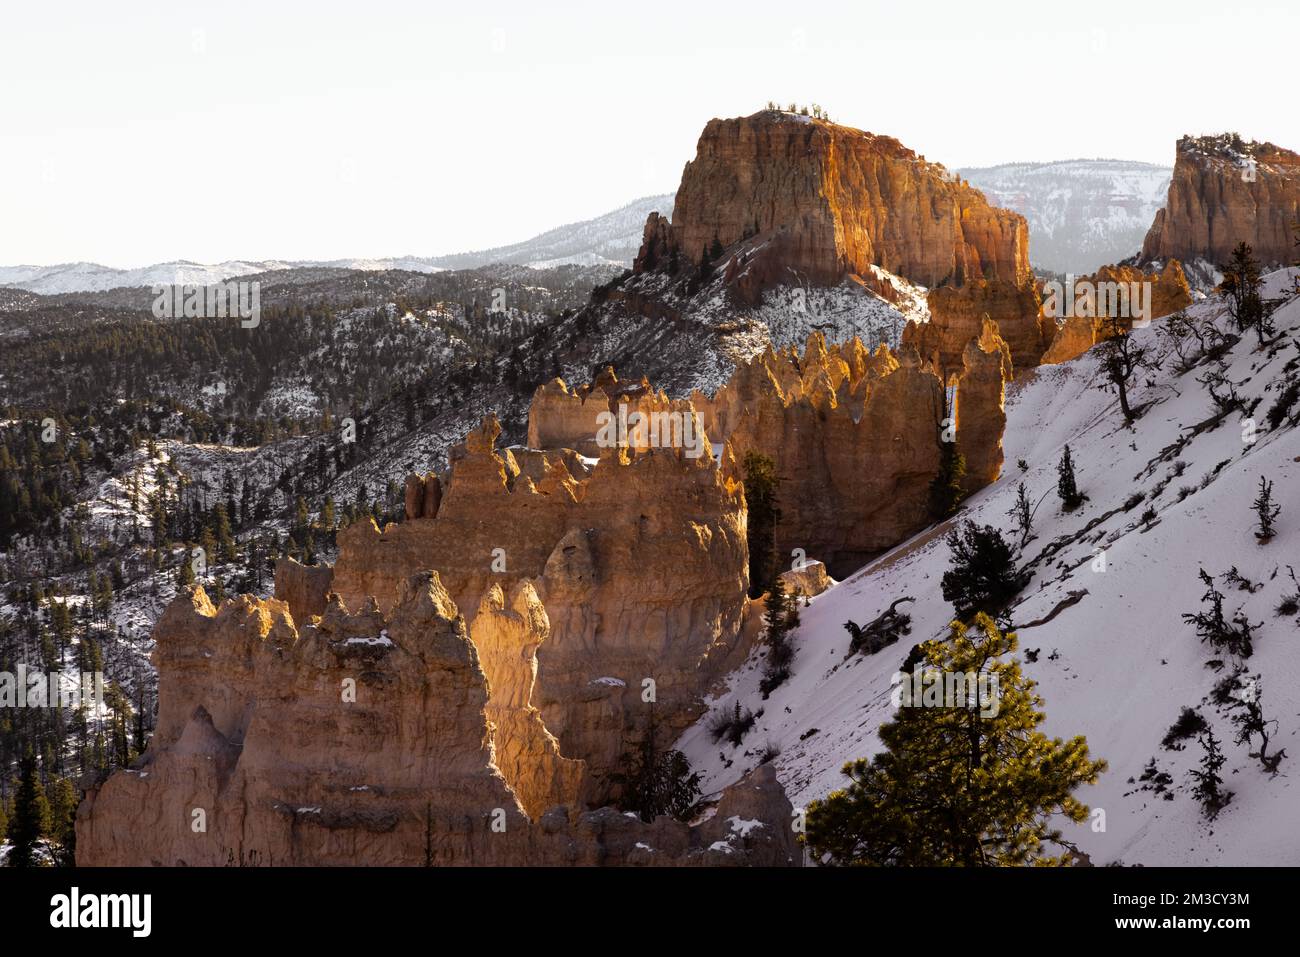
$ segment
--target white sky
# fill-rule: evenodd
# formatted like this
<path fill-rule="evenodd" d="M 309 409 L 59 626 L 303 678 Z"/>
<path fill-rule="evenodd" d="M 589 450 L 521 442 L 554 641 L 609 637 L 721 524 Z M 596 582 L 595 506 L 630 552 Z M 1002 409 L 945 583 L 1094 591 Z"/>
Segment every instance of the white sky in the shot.
<path fill-rule="evenodd" d="M 1170 163 L 1179 134 L 1233 131 L 1300 150 L 1297 2 L 1037 2 L 926 3 L 909 0 L 583 3 L 535 2 L 173 2 L 85 3 L 5 3 L 0 34 L 0 264 L 93 261 L 127 267 L 168 260 L 307 259 L 448 253 L 499 245 L 610 210 L 644 194 L 673 191 L 707 119 L 752 113 L 771 99 L 824 104 L 837 121 L 894 137 L 931 159 L 955 166 L 1102 156 Z"/>

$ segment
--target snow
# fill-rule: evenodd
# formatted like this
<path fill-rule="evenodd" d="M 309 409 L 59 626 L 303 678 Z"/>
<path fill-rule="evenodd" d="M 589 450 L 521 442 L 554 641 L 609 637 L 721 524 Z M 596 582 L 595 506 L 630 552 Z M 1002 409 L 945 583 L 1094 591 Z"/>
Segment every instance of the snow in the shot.
<path fill-rule="evenodd" d="M 748 837 L 751 831 L 757 828 L 763 828 L 765 825 L 759 819 L 752 819 L 748 820 L 740 818 L 738 814 L 726 819 L 731 827 L 731 831 L 738 834 L 742 837 Z"/>
<path fill-rule="evenodd" d="M 939 582 L 949 563 L 944 536 L 956 521 L 968 518 L 1009 531 L 1008 511 L 1023 480 L 1038 507 L 1026 560 L 1061 539 L 1061 550 L 1040 565 L 1011 614 L 1017 624 L 1043 618 L 1073 590 L 1088 593 L 1048 623 L 1019 630 L 1021 665 L 1045 701 L 1044 733 L 1060 737 L 1085 734 L 1092 754 L 1110 763 L 1097 785 L 1080 789 L 1078 798 L 1105 813 L 1105 830 L 1065 822 L 1063 832 L 1098 864 L 1296 864 L 1300 859 L 1300 660 L 1296 621 L 1273 611 L 1284 593 L 1294 590 L 1285 566 L 1300 563 L 1300 428 L 1268 430 L 1263 418 L 1278 392 L 1284 365 L 1299 356 L 1300 301 L 1292 300 L 1275 315 L 1279 329 L 1293 338 L 1273 359 L 1258 351 L 1251 332 L 1228 355 L 1228 373 L 1248 401 L 1257 398 L 1258 441 L 1247 445 L 1237 416 L 1169 451 L 1212 411 L 1196 372 L 1178 377 L 1170 363 L 1140 377 L 1131 400 L 1151 404 L 1131 431 L 1124 427 L 1113 393 L 1101 390 L 1097 355 L 1035 370 L 1008 388 L 1004 470 L 1000 480 L 971 497 L 955 520 L 921 532 L 802 607 L 793 677 L 763 701 L 759 692 L 762 650 L 731 675 L 711 709 L 731 709 L 736 701 L 762 715 L 739 749 L 712 741 L 706 713 L 676 744 L 701 774 L 704 794 L 721 791 L 756 766 L 768 744 L 780 748 L 776 770 L 796 808 L 843 786 L 842 764 L 878 751 L 877 727 L 891 718 L 890 681 L 912 644 L 946 635 L 952 608 L 940 597 Z M 1261 675 L 1265 716 L 1280 722 L 1270 746 L 1291 752 L 1271 779 L 1238 743 L 1227 716 L 1202 702 L 1220 676 L 1205 666 L 1214 655 L 1179 616 L 1201 609 L 1200 567 L 1217 576 L 1232 567 L 1263 587 L 1252 595 L 1222 585 L 1229 615 L 1241 604 L 1253 622 L 1261 622 L 1248 670 Z M 1183 751 L 1162 750 L 1161 740 L 1184 706 L 1196 708 L 1211 722 L 1227 756 L 1224 785 L 1236 795 L 1215 821 L 1206 823 L 1186 784 L 1202 750 L 1194 741 Z M 875 656 L 846 658 L 850 639 L 843 622 L 870 620 L 903 594 L 914 596 L 912 634 Z M 1260 475 L 1271 479 L 1281 510 L 1278 537 L 1263 547 L 1255 541 L 1252 505 Z M 1061 514 L 1055 494 L 1056 465 L 1068 441 L 1087 503 L 1073 514 Z M 1167 801 L 1133 783 L 1152 756 L 1175 780 L 1175 800 Z M 1280 296 L 1291 284 L 1294 269 L 1267 276 L 1266 295 Z M 1222 303 L 1212 300 L 1189 307 L 1191 315 L 1221 315 Z M 1154 344 L 1163 320 L 1134 333 L 1139 342 Z M 1122 507 L 1136 491 L 1147 497 L 1128 512 Z M 1098 548 L 1105 549 L 1105 571 L 1093 571 Z M 1138 517 L 1149 507 L 1158 513 L 1149 526 Z"/>

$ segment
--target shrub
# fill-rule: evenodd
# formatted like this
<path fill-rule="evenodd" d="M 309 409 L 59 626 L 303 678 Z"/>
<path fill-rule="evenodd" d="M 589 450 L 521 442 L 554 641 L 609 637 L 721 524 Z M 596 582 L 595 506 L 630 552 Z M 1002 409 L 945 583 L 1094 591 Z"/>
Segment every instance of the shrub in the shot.
<path fill-rule="evenodd" d="M 967 519 L 959 530 L 953 529 L 947 537 L 952 567 L 943 575 L 941 586 L 944 599 L 952 603 L 957 618 L 966 621 L 979 611 L 996 617 L 1016 595 L 1023 589 L 1030 575 L 1016 569 L 1013 547 L 1003 538 L 1000 531 L 991 526 L 979 526 Z"/>
<path fill-rule="evenodd" d="M 1167 750 L 1183 750 L 1182 742 L 1197 735 L 1206 730 L 1208 726 L 1203 716 L 1193 708 L 1183 707 L 1179 717 L 1169 729 L 1162 741 L 1162 747 Z"/>

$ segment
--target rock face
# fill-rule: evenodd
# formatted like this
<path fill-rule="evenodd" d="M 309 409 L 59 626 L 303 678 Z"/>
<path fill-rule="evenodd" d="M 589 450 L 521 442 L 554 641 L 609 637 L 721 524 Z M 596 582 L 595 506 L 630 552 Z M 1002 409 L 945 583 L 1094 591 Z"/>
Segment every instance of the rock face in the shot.
<path fill-rule="evenodd" d="M 576 763 L 546 757 L 547 741 L 535 737 L 537 715 L 526 704 L 530 651 L 545 634 L 544 614 L 527 586 L 514 590 L 508 605 L 499 589 L 487 595 L 476 619 L 479 638 L 501 687 L 492 691 L 474 640 L 435 572 L 407 578 L 389 615 L 370 601 L 352 614 L 335 595 L 324 615 L 298 625 L 284 602 L 241 597 L 214 608 L 200 588 L 176 599 L 156 627 L 161 709 L 156 733 L 141 761 L 88 792 L 77 816 L 77 863 L 81 866 L 201 865 L 698 864 L 793 864 L 800 858 L 791 829 L 792 809 L 768 766 L 758 769 L 722 795 L 714 818 L 694 828 L 664 817 L 647 824 L 607 808 L 591 812 L 555 806 L 531 822 L 524 804 L 571 796 Z M 758 828 L 730 828 L 718 817 L 732 811 Z M 518 792 L 496 762 L 505 751 L 505 763 L 517 770 Z M 531 742 L 510 744 L 512 732 Z"/>
<path fill-rule="evenodd" d="M 692 397 L 711 439 L 729 442 L 738 462 L 752 449 L 774 460 L 780 479 L 777 554 L 822 560 L 833 575 L 843 576 L 928 522 L 929 484 L 940 468 L 940 426 L 948 411 L 944 383 L 931 364 L 923 365 L 912 349 L 896 358 L 885 345 L 870 356 L 857 340 L 829 348 L 820 334 L 812 335 L 802 354 L 768 351 L 744 367 L 712 398 L 698 394 Z M 1002 392 L 1010 363 L 1005 345 L 990 322 L 950 380 L 958 397 L 958 443 L 975 466 L 969 469 L 972 488 L 996 479 L 1001 462 Z"/>
<path fill-rule="evenodd" d="M 969 493 L 997 480 L 1003 463 L 1002 439 L 1006 423 L 1004 404 L 1005 383 L 1011 379 L 1012 360 L 1009 345 L 1000 337 L 997 324 L 987 318 L 982 325 L 980 337 L 968 343 L 962 355 L 962 371 L 956 382 L 953 413 L 958 447 L 966 462 L 965 490 Z"/>
<path fill-rule="evenodd" d="M 454 464 L 438 516 L 379 528 L 362 521 L 341 532 L 332 587 L 351 608 L 373 596 L 385 613 L 397 603 L 400 582 L 420 569 L 434 568 L 458 607 L 473 610 L 494 584 L 507 593 L 524 579 L 532 582 L 549 618 L 550 636 L 538 651 L 539 672 L 533 700 L 565 756 L 586 761 L 595 801 L 610 796 L 610 775 L 653 722 L 667 738 L 685 728 L 701 713 L 700 695 L 738 642 L 747 585 L 746 517 L 741 482 L 707 454 L 692 459 L 683 449 L 606 447 L 589 478 L 575 477 L 561 453 L 542 453 L 545 477 L 537 481 L 521 470 L 511 449 L 496 450 L 497 422 L 491 417 L 467 439 L 465 454 Z"/>
<path fill-rule="evenodd" d="M 827 573 L 825 563 L 815 560 L 809 560 L 802 565 L 782 573 L 779 577 L 785 588 L 794 594 L 811 598 L 824 592 L 834 583 Z"/>
<path fill-rule="evenodd" d="M 927 298 L 931 317 L 929 323 L 909 323 L 903 332 L 902 347 L 915 349 L 921 356 L 933 362 L 945 376 L 961 372 L 963 355 L 969 342 L 982 336 L 984 319 L 992 319 L 1009 348 L 1014 370 L 1026 370 L 1038 365 L 1051 337 L 1051 325 L 1042 315 L 1039 295 L 1031 282 L 977 281 L 958 287 L 943 287 L 931 290 Z"/>
<path fill-rule="evenodd" d="M 1091 286 L 1090 294 L 1099 302 L 1103 298 L 1096 294 L 1101 284 L 1123 284 L 1131 289 L 1136 284 L 1150 283 L 1150 322 L 1170 315 L 1190 305 L 1192 301 L 1190 286 L 1180 263 L 1176 260 L 1168 260 L 1158 273 L 1129 265 L 1104 266 L 1096 274 L 1075 279 L 1076 302 L 1085 302 L 1083 290 Z M 1072 360 L 1109 336 L 1111 324 L 1106 317 L 1092 315 L 1099 310 L 1092 306 L 1074 310 L 1074 314 L 1050 321 L 1058 323 L 1051 344 L 1042 357 L 1041 364 L 1057 364 Z M 1132 322 L 1128 318 L 1120 317 L 1122 328 L 1132 328 Z"/>
<path fill-rule="evenodd" d="M 1256 257 L 1267 266 L 1287 265 L 1295 260 L 1295 224 L 1300 218 L 1300 155 L 1269 143 L 1245 142 L 1231 133 L 1216 136 L 1184 137 L 1178 141 L 1175 165 L 1165 207 L 1158 212 L 1144 242 L 1141 255 L 1144 261 L 1176 258 L 1184 262 L 1203 260 L 1219 266 L 1227 262 L 1234 247 L 1243 241 L 1252 246 Z"/>
<path fill-rule="evenodd" d="M 667 240 L 693 263 L 717 240 L 724 248 L 752 237 L 762 249 L 748 269 L 777 280 L 835 284 L 847 274 L 869 276 L 871 264 L 928 286 L 988 278 L 1020 283 L 1028 280 L 1027 225 L 1020 215 L 990 206 L 983 194 L 891 139 L 814 118 L 765 110 L 748 117 L 709 121 L 699 139 L 696 157 L 686 165 L 676 198 L 670 230 L 659 220 L 647 224 L 646 237 L 650 243 Z M 666 252 L 651 246 L 637 259 L 643 268 L 649 252 L 659 261 Z"/>

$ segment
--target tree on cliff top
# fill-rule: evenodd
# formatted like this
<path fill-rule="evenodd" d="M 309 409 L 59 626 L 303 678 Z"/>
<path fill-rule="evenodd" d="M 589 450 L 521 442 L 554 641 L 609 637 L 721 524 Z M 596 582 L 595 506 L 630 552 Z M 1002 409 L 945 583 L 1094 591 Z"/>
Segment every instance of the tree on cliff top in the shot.
<path fill-rule="evenodd" d="M 948 641 L 931 640 L 922 645 L 925 672 L 977 674 L 977 687 L 993 688 L 993 707 L 967 699 L 964 706 L 901 706 L 894 721 L 879 728 L 886 750 L 870 760 L 860 759 L 844 766 L 850 785 L 808 805 L 805 842 L 817 860 L 833 865 L 902 866 L 1008 866 L 1064 863 L 1064 857 L 1050 854 L 1048 843 L 1067 846 L 1048 823 L 1057 813 L 1075 822 L 1084 822 L 1090 810 L 1071 795 L 1079 785 L 1095 783 L 1107 763 L 1090 759 L 1086 738 L 1050 739 L 1035 729 L 1044 721 L 1043 702 L 1014 659 L 1002 660 L 1018 647 L 1014 634 L 1002 634 L 991 619 L 981 613 L 970 628 L 953 621 Z"/>

